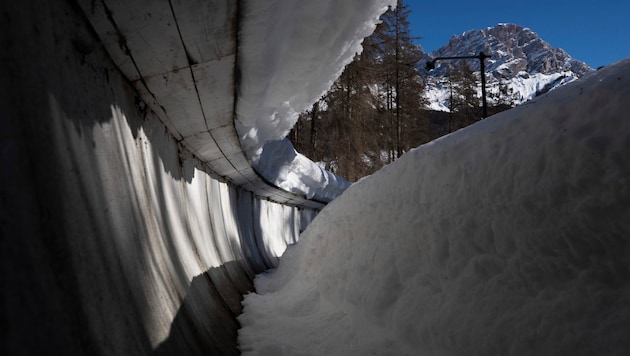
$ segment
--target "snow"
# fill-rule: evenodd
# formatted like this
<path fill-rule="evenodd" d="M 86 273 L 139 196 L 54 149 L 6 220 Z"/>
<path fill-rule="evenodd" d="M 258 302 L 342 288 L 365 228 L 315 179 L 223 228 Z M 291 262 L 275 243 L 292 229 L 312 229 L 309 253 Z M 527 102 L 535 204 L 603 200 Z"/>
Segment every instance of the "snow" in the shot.
<path fill-rule="evenodd" d="M 356 53 L 360 53 L 362 40 L 373 32 L 381 14 L 386 11 L 388 5 L 396 5 L 394 0 L 350 0 L 341 2 L 328 0 L 306 2 L 298 0 L 274 0 L 270 1 L 247 1 L 243 4 L 241 26 L 239 30 L 239 53 L 238 57 L 240 76 L 237 98 L 235 123 L 244 150 L 253 167 L 267 180 L 291 192 L 327 201 L 331 200 L 349 186 L 348 182 L 322 169 L 305 157 L 296 153 L 289 141 L 284 139 L 296 121 L 299 114 L 307 109 L 327 91 Z M 278 167 L 277 161 L 285 162 L 286 166 Z"/>
<path fill-rule="evenodd" d="M 545 74 L 546 73 L 528 73 L 523 71 L 518 73 L 516 76 L 508 81 L 502 81 L 501 85 L 505 86 L 511 94 L 511 99 L 514 105 L 520 105 L 534 98 L 542 92 L 548 90 L 552 90 L 577 79 L 576 75 L 570 71 Z M 451 90 L 450 85 L 447 78 L 437 78 L 429 77 L 425 96 L 428 100 L 427 108 L 431 110 L 450 112 L 449 105 Z M 488 103 L 492 106 L 496 101 L 495 97 L 499 97 L 499 81 L 487 73 L 487 89 Z M 481 88 L 479 83 L 477 89 L 477 96 L 481 99 Z M 504 94 L 502 99 L 506 99 Z"/>
<path fill-rule="evenodd" d="M 269 141 L 263 147 L 259 162 L 264 162 L 257 166 L 259 173 L 279 187 L 291 192 L 304 195 L 308 198 L 322 200 L 328 202 L 341 194 L 351 184 L 341 178 L 327 171 L 318 163 L 313 161 L 296 151 L 290 142 L 286 138 L 282 140 Z"/>
<path fill-rule="evenodd" d="M 551 86 L 551 87 L 556 88 L 569 82 L 576 80 L 577 78 L 573 73 L 569 71 L 547 74 L 539 73 L 530 74 L 523 72 L 518 75 L 507 84 L 507 89 L 514 93 L 518 93 L 518 96 L 513 104 L 519 105 L 534 98 L 547 87 Z"/>
<path fill-rule="evenodd" d="M 600 70 L 512 110 L 506 111 L 415 149 L 373 175 L 360 180 L 320 212 L 300 238 L 300 243 L 287 248 L 276 270 L 256 277 L 257 294 L 248 294 L 243 301 L 244 312 L 240 317 L 239 345 L 245 355 L 630 355 L 630 242 L 630 123 L 630 58 Z"/>

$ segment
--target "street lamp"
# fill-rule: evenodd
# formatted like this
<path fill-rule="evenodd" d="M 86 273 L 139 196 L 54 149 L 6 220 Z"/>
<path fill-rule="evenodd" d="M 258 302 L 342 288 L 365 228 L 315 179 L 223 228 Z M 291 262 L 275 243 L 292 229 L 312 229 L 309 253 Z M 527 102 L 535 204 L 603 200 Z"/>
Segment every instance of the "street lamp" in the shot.
<path fill-rule="evenodd" d="M 435 69 L 435 62 L 439 60 L 448 60 L 471 59 L 479 59 L 480 63 L 481 78 L 482 94 L 482 99 L 483 109 L 482 118 L 486 118 L 487 116 L 486 86 L 485 67 L 485 59 L 491 57 L 490 55 L 486 55 L 484 52 L 480 52 L 478 56 L 459 56 L 441 57 L 437 57 L 430 61 L 426 63 L 426 70 L 429 71 Z"/>

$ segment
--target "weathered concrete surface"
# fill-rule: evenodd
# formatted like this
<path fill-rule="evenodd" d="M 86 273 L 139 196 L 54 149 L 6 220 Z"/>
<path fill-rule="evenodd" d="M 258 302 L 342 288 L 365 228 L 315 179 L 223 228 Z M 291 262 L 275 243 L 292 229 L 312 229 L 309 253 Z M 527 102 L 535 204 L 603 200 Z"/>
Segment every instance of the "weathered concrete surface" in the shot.
<path fill-rule="evenodd" d="M 79 5 L 72 1 L 45 2 L 25 1 L 1 4 L 0 13 L 2 21 L 0 63 L 0 244 L 2 313 L 0 355 L 136 355 L 147 354 L 176 355 L 199 354 L 222 355 L 237 354 L 235 317 L 240 311 L 241 294 L 252 290 L 252 275 L 275 265 L 279 251 L 298 238 L 300 227 L 315 213 L 311 210 L 282 205 L 257 198 L 255 194 L 227 183 L 205 162 L 197 159 L 169 130 L 110 58 Z"/>
<path fill-rule="evenodd" d="M 143 101 L 167 127 L 169 131 L 182 145 L 210 169 L 231 183 L 278 202 L 320 209 L 324 204 L 290 193 L 270 185 L 257 174 L 248 161 L 242 149 L 234 124 L 234 113 L 238 75 L 237 57 L 239 21 L 239 1 L 229 0 L 132 0 L 76 0 L 104 47 L 116 65 L 129 80 Z"/>

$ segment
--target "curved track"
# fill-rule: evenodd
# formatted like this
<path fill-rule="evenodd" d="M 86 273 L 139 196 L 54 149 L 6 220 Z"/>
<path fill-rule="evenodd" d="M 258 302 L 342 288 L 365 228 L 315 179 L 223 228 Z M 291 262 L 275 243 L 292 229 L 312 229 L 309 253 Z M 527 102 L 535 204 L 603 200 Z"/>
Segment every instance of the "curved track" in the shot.
<path fill-rule="evenodd" d="M 2 211 L 2 254 L 3 354 L 178 355 L 237 354 L 235 316 L 240 313 L 242 294 L 254 290 L 251 282 L 254 274 L 275 266 L 286 245 L 297 241 L 300 232 L 322 205 L 270 187 L 255 174 L 243 155 L 232 123 L 236 46 L 236 9 L 231 1 L 194 2 L 162 1 L 134 7 L 125 1 L 90 1 L 45 3 L 26 1 L 2 6 L 2 92 L 0 96 L 2 165 L 0 199 Z M 200 44 L 212 39 L 215 47 Z"/>

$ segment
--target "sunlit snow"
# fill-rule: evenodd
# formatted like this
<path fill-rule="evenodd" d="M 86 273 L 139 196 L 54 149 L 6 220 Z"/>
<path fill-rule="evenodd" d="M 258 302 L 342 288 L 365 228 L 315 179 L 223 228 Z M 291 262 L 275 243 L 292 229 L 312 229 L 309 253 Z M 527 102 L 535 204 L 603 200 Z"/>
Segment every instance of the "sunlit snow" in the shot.
<path fill-rule="evenodd" d="M 256 277 L 257 294 L 246 295 L 238 344 L 245 355 L 630 355 L 630 223 L 630 59 L 608 67 L 522 105 L 410 151 L 399 160 L 355 184 L 325 208 L 301 236 L 299 243 L 285 252 L 276 271 Z"/>
<path fill-rule="evenodd" d="M 396 5 L 394 0 L 355 0 L 331 1 L 270 0 L 266 1 L 244 1 L 242 8 L 242 18 L 239 33 L 239 63 L 240 75 L 235 122 L 243 147 L 253 167 L 267 180 L 288 191 L 329 202 L 349 186 L 348 182 L 322 169 L 305 157 L 295 152 L 289 141 L 284 139 L 297 120 L 298 115 L 319 99 L 340 75 L 343 69 L 361 49 L 362 40 L 373 32 L 381 14 L 386 11 L 388 5 Z M 277 162 L 285 162 L 281 167 Z"/>
<path fill-rule="evenodd" d="M 520 105 L 551 89 L 560 87 L 577 79 L 576 75 L 570 71 L 546 74 L 544 73 L 536 73 L 530 74 L 526 72 L 520 72 L 513 78 L 508 81 L 502 82 L 493 78 L 488 78 L 487 89 L 487 97 L 489 105 L 497 105 L 501 103 L 497 98 L 506 99 L 505 94 L 500 93 L 501 85 L 510 94 L 509 98 L 512 105 Z M 427 108 L 432 110 L 450 112 L 449 103 L 451 100 L 451 94 L 452 88 L 447 78 L 441 77 L 427 77 L 428 84 L 425 96 L 428 102 Z M 476 87 L 476 94 L 480 99 L 482 94 L 480 84 Z"/>

